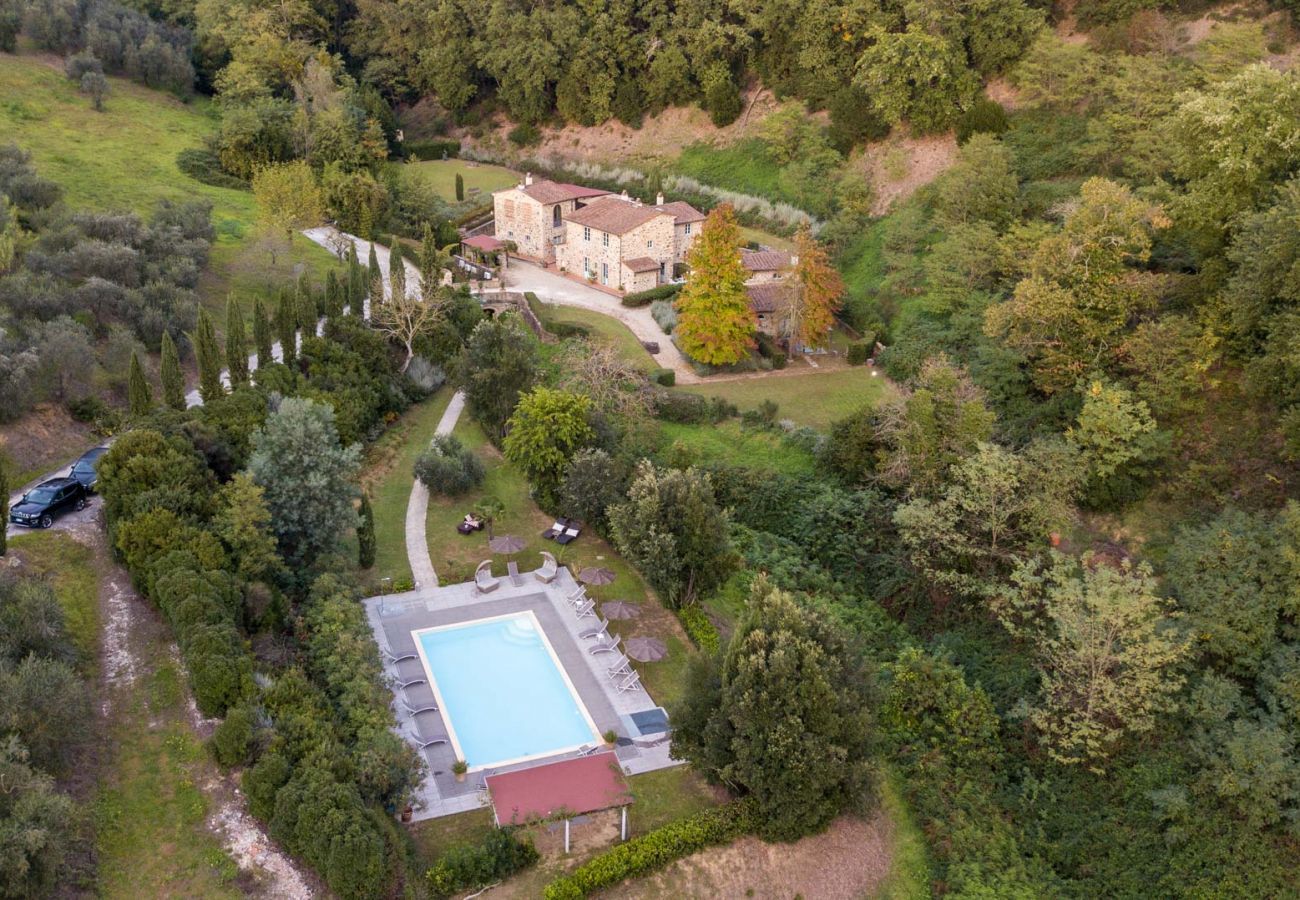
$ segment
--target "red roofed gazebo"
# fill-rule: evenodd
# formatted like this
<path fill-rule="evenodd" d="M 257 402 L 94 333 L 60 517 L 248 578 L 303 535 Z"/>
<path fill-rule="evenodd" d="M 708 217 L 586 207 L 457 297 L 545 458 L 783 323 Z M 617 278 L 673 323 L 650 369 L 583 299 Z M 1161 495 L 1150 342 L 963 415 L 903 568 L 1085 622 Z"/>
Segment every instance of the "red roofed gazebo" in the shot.
<path fill-rule="evenodd" d="M 472 248 L 479 251 L 487 253 L 497 252 L 504 248 L 504 243 L 493 236 L 487 235 L 477 235 L 463 239 L 461 242 L 463 246 Z"/>
<path fill-rule="evenodd" d="M 565 853 L 569 848 L 569 819 L 573 816 L 621 807 L 623 811 L 621 833 L 626 840 L 626 808 L 633 800 L 614 751 L 605 752 L 511 772 L 488 776 L 485 780 L 497 825 L 503 825 L 562 816 L 565 821 Z"/>

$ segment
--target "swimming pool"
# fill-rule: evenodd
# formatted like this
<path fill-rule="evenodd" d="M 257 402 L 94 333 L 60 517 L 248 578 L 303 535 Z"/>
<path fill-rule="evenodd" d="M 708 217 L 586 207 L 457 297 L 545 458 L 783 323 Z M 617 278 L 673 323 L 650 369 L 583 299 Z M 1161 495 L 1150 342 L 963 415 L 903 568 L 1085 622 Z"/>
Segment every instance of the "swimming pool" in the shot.
<path fill-rule="evenodd" d="M 471 770 L 528 760 L 590 745 L 599 740 L 598 732 L 532 611 L 414 632 L 416 643 L 444 718 L 456 757 L 465 760 Z"/>

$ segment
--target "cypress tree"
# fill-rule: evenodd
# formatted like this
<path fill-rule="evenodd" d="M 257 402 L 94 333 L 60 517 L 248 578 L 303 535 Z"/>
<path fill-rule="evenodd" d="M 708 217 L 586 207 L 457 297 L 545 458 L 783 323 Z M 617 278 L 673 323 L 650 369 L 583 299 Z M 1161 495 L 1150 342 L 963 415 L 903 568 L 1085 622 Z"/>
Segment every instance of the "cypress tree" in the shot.
<path fill-rule="evenodd" d="M 464 178 L 460 172 L 455 175 L 455 193 L 457 202 L 463 202 L 465 198 Z"/>
<path fill-rule="evenodd" d="M 226 360 L 232 389 L 249 385 L 249 354 L 242 310 L 236 299 L 232 296 L 228 299 L 226 337 Z"/>
<path fill-rule="evenodd" d="M 0 557 L 7 552 L 7 531 L 9 507 L 8 482 L 7 470 L 4 465 L 0 463 Z"/>
<path fill-rule="evenodd" d="M 204 309 L 200 309 L 196 331 L 192 338 L 199 370 L 200 396 L 204 403 L 208 403 L 223 395 L 224 391 L 220 376 L 222 356 L 210 315 Z"/>
<path fill-rule="evenodd" d="M 395 241 L 390 252 L 389 275 L 391 292 L 393 297 L 406 297 L 406 272 L 401 243 Z"/>
<path fill-rule="evenodd" d="M 304 337 L 315 336 L 318 317 L 318 310 L 309 286 L 304 279 L 300 279 L 294 295 L 297 325 L 302 331 Z"/>
<path fill-rule="evenodd" d="M 364 303 L 368 291 L 367 284 L 366 270 L 358 263 L 352 262 L 349 266 L 348 298 L 350 314 L 361 318 L 364 314 Z"/>
<path fill-rule="evenodd" d="M 363 492 L 360 507 L 360 519 L 358 527 L 359 564 L 362 569 L 369 569 L 374 565 L 376 557 L 376 541 L 373 511 L 367 494 Z"/>
<path fill-rule="evenodd" d="M 357 253 L 355 240 L 349 246 L 347 256 L 347 260 L 349 267 L 360 265 Z"/>
<path fill-rule="evenodd" d="M 429 224 L 425 223 L 423 232 L 418 264 L 422 281 L 422 292 L 431 291 L 439 282 L 441 254 L 436 242 L 436 234 Z"/>
<path fill-rule="evenodd" d="M 332 269 L 327 272 L 325 283 L 325 315 L 330 318 L 337 318 L 343 314 L 343 304 L 342 287 L 334 270 Z"/>
<path fill-rule="evenodd" d="M 161 350 L 161 379 L 163 391 L 163 403 L 174 410 L 184 410 L 186 406 L 184 386 L 184 377 L 180 367 L 178 352 L 170 333 L 163 331 Z"/>
<path fill-rule="evenodd" d="M 279 294 L 279 299 L 276 314 L 276 334 L 281 345 L 283 362 L 289 366 L 293 366 L 296 356 L 297 345 L 296 332 L 296 315 L 292 295 L 282 289 Z"/>
<path fill-rule="evenodd" d="M 260 298 L 255 298 L 253 310 L 253 336 L 257 357 L 257 368 L 274 362 L 272 349 L 274 341 L 272 327 Z"/>
<path fill-rule="evenodd" d="M 129 366 L 128 389 L 128 404 L 130 414 L 134 417 L 146 415 L 153 407 L 152 390 L 146 378 L 137 354 L 133 351 Z"/>
<path fill-rule="evenodd" d="M 374 243 L 370 243 L 367 270 L 367 290 L 372 305 L 383 305 L 383 275 L 379 265 Z"/>

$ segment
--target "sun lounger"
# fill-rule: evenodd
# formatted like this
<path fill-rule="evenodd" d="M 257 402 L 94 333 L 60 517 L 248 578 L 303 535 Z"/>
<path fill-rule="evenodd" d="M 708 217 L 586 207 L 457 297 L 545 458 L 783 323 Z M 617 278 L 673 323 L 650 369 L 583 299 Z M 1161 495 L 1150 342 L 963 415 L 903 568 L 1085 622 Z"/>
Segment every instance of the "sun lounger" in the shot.
<path fill-rule="evenodd" d="M 512 560 L 507 564 L 508 575 L 513 585 L 518 586 L 522 585 L 522 579 L 519 572 L 517 563 Z"/>
<path fill-rule="evenodd" d="M 569 519 L 561 517 L 557 519 L 551 527 L 542 532 L 541 536 L 545 539 L 552 540 L 561 535 L 569 524 Z"/>
<path fill-rule="evenodd" d="M 424 750 L 433 746 L 442 745 L 447 743 L 447 739 L 439 737 L 426 740 L 422 738 L 417 738 L 417 746 L 419 750 Z"/>
<path fill-rule="evenodd" d="M 480 563 L 475 572 L 475 585 L 477 590 L 481 593 L 488 593 L 495 590 L 499 585 L 499 580 L 491 575 L 491 560 L 485 560 Z"/>
<path fill-rule="evenodd" d="M 567 600 L 572 603 L 580 599 L 585 597 L 585 593 L 586 589 L 585 585 L 578 585 L 577 587 L 565 595 Z"/>
<path fill-rule="evenodd" d="M 607 673 L 612 679 L 616 676 L 626 676 L 632 674 L 631 659 L 624 653 L 620 653 L 618 660 L 612 665 L 607 668 Z"/>
<path fill-rule="evenodd" d="M 579 637 L 583 639 L 598 639 L 607 637 L 607 631 L 609 623 L 607 619 L 601 619 L 598 627 L 588 629 L 579 633 Z"/>
<path fill-rule="evenodd" d="M 616 636 L 611 640 L 601 641 L 589 648 L 589 653 L 593 655 L 605 652 L 613 652 L 618 649 L 621 642 L 621 637 Z"/>
<path fill-rule="evenodd" d="M 579 619 L 587 617 L 597 617 L 595 600 L 587 599 L 575 607 L 575 611 Z"/>
<path fill-rule="evenodd" d="M 408 651 L 403 650 L 394 652 L 386 649 L 382 651 L 385 660 L 391 664 L 395 665 L 402 662 L 415 659 L 419 656 L 414 650 Z"/>
<path fill-rule="evenodd" d="M 570 525 L 564 529 L 562 533 L 556 535 L 554 540 L 561 545 L 566 545 L 578 537 L 580 533 L 580 526 L 574 525 Z"/>
<path fill-rule="evenodd" d="M 589 756 L 599 752 L 603 749 L 603 745 L 597 744 L 589 745 L 579 748 L 576 754 L 580 757 Z"/>
<path fill-rule="evenodd" d="M 642 689 L 638 672 L 634 671 L 630 675 L 616 685 L 617 690 L 620 694 Z"/>
<path fill-rule="evenodd" d="M 543 551 L 541 554 L 543 561 L 543 565 L 533 573 L 538 580 L 544 583 L 549 583 L 555 578 L 558 573 L 558 564 L 554 556 L 548 552 Z"/>
<path fill-rule="evenodd" d="M 410 687 L 426 683 L 426 678 L 420 677 L 408 681 L 398 682 L 398 687 L 403 690 L 410 688 Z"/>
<path fill-rule="evenodd" d="M 416 707 L 412 705 L 403 698 L 402 705 L 407 714 L 413 717 L 420 714 L 428 712 L 438 712 L 438 707 L 432 704 Z"/>

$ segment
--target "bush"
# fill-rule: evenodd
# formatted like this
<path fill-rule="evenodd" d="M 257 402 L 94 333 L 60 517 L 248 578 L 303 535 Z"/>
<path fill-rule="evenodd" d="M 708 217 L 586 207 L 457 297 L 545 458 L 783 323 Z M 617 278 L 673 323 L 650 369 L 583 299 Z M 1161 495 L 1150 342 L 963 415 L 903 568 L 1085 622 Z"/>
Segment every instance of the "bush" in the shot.
<path fill-rule="evenodd" d="M 735 406 L 719 398 L 705 398 L 698 395 L 671 391 L 661 391 L 656 393 L 654 400 L 655 413 L 657 417 L 666 421 L 682 424 L 712 424 L 737 415 L 738 411 Z"/>
<path fill-rule="evenodd" d="M 439 435 L 432 440 L 428 449 L 421 453 L 415 464 L 414 474 L 430 491 L 447 496 L 457 496 L 463 494 L 481 483 L 484 477 L 484 468 L 480 460 L 453 435 Z"/>
<path fill-rule="evenodd" d="M 102 75 L 104 70 L 101 62 L 90 51 L 84 51 L 67 58 L 65 65 L 65 72 L 68 78 L 75 83 L 80 84 L 84 75 L 89 72 Z"/>
<path fill-rule="evenodd" d="M 956 137 L 959 144 L 965 144 L 975 133 L 1003 134 L 1010 126 L 1004 109 L 998 102 L 985 98 L 978 98 L 972 106 L 961 115 L 956 124 Z"/>
<path fill-rule="evenodd" d="M 253 744 L 254 728 L 253 712 L 246 706 L 239 706 L 229 710 L 225 718 L 215 730 L 210 741 L 210 748 L 218 764 L 225 768 L 229 768 L 246 764 L 249 760 Z"/>
<path fill-rule="evenodd" d="M 633 877 L 642 876 L 710 846 L 727 843 L 753 830 L 756 824 L 750 804 L 742 800 L 706 810 L 684 819 L 669 824 L 613 848 L 547 885 L 543 894 L 545 900 L 575 900 Z"/>
<path fill-rule="evenodd" d="M 442 140 L 412 141 L 402 144 L 406 155 L 421 160 L 437 160 L 445 158 L 457 158 L 460 153 L 460 141 L 452 139 L 444 139 Z"/>
<path fill-rule="evenodd" d="M 656 300 L 651 305 L 651 315 L 665 333 L 671 334 L 677 322 L 677 312 L 671 300 Z"/>
<path fill-rule="evenodd" d="M 760 331 L 756 332 L 757 348 L 760 356 L 771 361 L 772 369 L 783 369 L 787 362 L 787 355 L 770 335 Z"/>
<path fill-rule="evenodd" d="M 632 308 L 644 307 L 658 300 L 670 300 L 676 297 L 685 284 L 673 283 L 662 285 L 643 291 L 626 294 L 621 300 L 622 305 Z"/>
<path fill-rule="evenodd" d="M 675 370 L 667 368 L 657 368 L 651 373 L 650 377 L 651 381 L 665 387 L 671 387 L 675 385 Z"/>
<path fill-rule="evenodd" d="M 220 159 L 214 151 L 206 148 L 188 148 L 177 153 L 176 162 L 178 169 L 187 175 L 202 183 L 214 186 L 239 190 L 250 191 L 252 186 L 246 181 L 229 174 L 221 168 Z"/>
<path fill-rule="evenodd" d="M 871 349 L 866 342 L 859 342 L 850 345 L 847 354 L 847 360 L 850 365 L 858 366 L 863 365 L 871 358 Z"/>
<path fill-rule="evenodd" d="M 511 828 L 496 828 L 479 844 L 456 845 L 444 853 L 426 874 L 432 896 L 444 897 L 499 881 L 535 863 L 540 856 L 529 839 L 519 840 Z"/>
<path fill-rule="evenodd" d="M 519 147 L 533 146 L 539 144 L 541 140 L 541 135 L 539 129 L 531 123 L 521 123 L 510 130 L 507 137 L 510 142 Z"/>
<path fill-rule="evenodd" d="M 720 636 L 716 627 L 704 611 L 698 606 L 688 606 L 678 610 L 678 617 L 688 635 L 700 650 L 707 654 L 716 654 L 720 647 Z"/>

